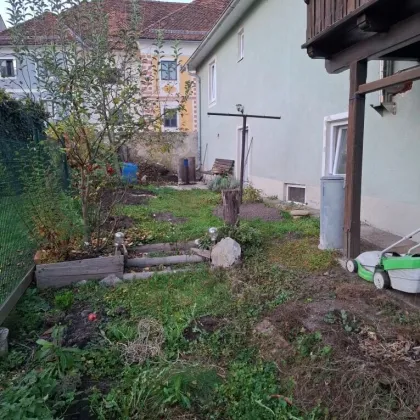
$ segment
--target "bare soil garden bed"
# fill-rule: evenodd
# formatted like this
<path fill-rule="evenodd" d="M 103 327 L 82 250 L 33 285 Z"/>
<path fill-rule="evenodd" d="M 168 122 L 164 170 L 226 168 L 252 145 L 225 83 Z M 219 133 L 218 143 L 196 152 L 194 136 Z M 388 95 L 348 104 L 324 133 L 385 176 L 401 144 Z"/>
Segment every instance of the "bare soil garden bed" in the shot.
<path fill-rule="evenodd" d="M 247 203 L 241 205 L 240 210 L 240 219 L 247 220 L 251 220 L 260 219 L 264 221 L 278 221 L 283 220 L 279 210 L 277 208 L 268 206 L 263 203 Z M 223 206 L 218 206 L 214 211 L 214 215 L 220 218 L 223 218 Z"/>
<path fill-rule="evenodd" d="M 420 404 L 418 389 L 420 385 L 420 374 L 417 363 L 420 359 L 420 347 L 419 314 L 403 304 L 397 303 L 389 293 L 376 290 L 372 284 L 367 283 L 337 268 L 320 275 L 310 275 L 303 279 L 297 299 L 279 306 L 268 314 L 258 328 L 264 332 L 255 335 L 261 354 L 265 360 L 274 361 L 279 367 L 282 376 L 295 384 L 293 393 L 295 400 L 301 408 L 308 409 L 320 401 L 328 407 L 331 415 L 341 419 L 379 418 L 384 419 L 416 418 L 416 411 Z"/>

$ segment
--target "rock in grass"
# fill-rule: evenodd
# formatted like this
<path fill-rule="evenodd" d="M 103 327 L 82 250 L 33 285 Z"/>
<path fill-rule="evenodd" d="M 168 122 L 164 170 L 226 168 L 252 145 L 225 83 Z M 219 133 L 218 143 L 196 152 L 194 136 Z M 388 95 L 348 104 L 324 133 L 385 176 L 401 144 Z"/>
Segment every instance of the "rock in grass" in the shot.
<path fill-rule="evenodd" d="M 310 216 L 310 212 L 306 210 L 292 210 L 291 212 L 290 210 L 290 215 L 294 217 L 306 217 Z"/>
<path fill-rule="evenodd" d="M 109 275 L 99 282 L 102 286 L 110 287 L 114 287 L 120 283 L 122 283 L 122 280 L 115 275 L 114 274 L 110 274 L 112 275 Z"/>
<path fill-rule="evenodd" d="M 78 282 L 77 281 L 76 286 L 83 286 L 87 284 L 89 282 L 86 280 L 82 280 Z"/>
<path fill-rule="evenodd" d="M 223 239 L 216 245 L 214 247 L 211 253 L 211 259 L 213 267 L 218 267 L 227 268 L 231 267 L 239 262 L 241 257 L 241 247 L 237 242 L 232 239 L 228 237 L 228 238 Z"/>

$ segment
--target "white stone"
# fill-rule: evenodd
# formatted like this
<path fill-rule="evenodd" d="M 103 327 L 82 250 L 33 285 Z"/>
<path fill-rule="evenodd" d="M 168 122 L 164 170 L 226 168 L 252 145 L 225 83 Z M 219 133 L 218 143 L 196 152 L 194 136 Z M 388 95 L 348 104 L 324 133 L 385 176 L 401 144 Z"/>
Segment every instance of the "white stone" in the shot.
<path fill-rule="evenodd" d="M 109 275 L 99 282 L 102 286 L 105 286 L 110 287 L 115 286 L 120 283 L 122 283 L 122 280 L 115 275 L 114 274 L 110 274 L 112 275 Z"/>
<path fill-rule="evenodd" d="M 86 280 L 82 280 L 78 282 L 77 281 L 76 286 L 83 286 L 87 284 L 89 282 Z"/>
<path fill-rule="evenodd" d="M 227 268 L 232 266 L 236 264 L 240 261 L 241 253 L 241 247 L 237 242 L 230 238 L 225 238 L 220 241 L 217 245 L 215 245 L 211 253 L 212 266 L 219 267 Z"/>
<path fill-rule="evenodd" d="M 305 217 L 310 216 L 310 212 L 306 210 L 294 210 L 290 211 L 291 216 L 301 217 Z"/>

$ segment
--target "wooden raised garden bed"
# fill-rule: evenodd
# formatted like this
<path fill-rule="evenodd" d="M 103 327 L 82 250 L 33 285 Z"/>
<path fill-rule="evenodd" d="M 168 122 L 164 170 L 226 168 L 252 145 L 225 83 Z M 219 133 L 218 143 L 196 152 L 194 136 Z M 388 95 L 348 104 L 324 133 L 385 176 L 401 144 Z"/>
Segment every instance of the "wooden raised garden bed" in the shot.
<path fill-rule="evenodd" d="M 57 288 L 64 287 L 83 280 L 101 280 L 109 275 L 113 274 L 122 279 L 124 271 L 124 256 L 112 256 L 110 257 L 103 257 L 50 264 L 45 264 L 37 265 L 35 275 L 38 288 L 42 289 L 49 288 Z"/>

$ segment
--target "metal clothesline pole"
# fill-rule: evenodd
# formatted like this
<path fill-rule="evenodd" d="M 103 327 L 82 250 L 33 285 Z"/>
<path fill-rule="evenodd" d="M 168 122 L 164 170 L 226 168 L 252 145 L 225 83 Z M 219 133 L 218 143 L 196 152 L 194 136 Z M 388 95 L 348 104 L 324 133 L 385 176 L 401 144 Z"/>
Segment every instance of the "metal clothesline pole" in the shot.
<path fill-rule="evenodd" d="M 247 127 L 247 119 L 250 118 L 266 119 L 279 120 L 282 118 L 278 116 L 257 115 L 240 113 L 236 114 L 226 113 L 217 113 L 209 112 L 208 116 L 238 117 L 243 118 L 242 135 L 241 157 L 240 180 L 240 202 L 242 205 L 244 183 L 245 161 L 245 151 Z"/>

